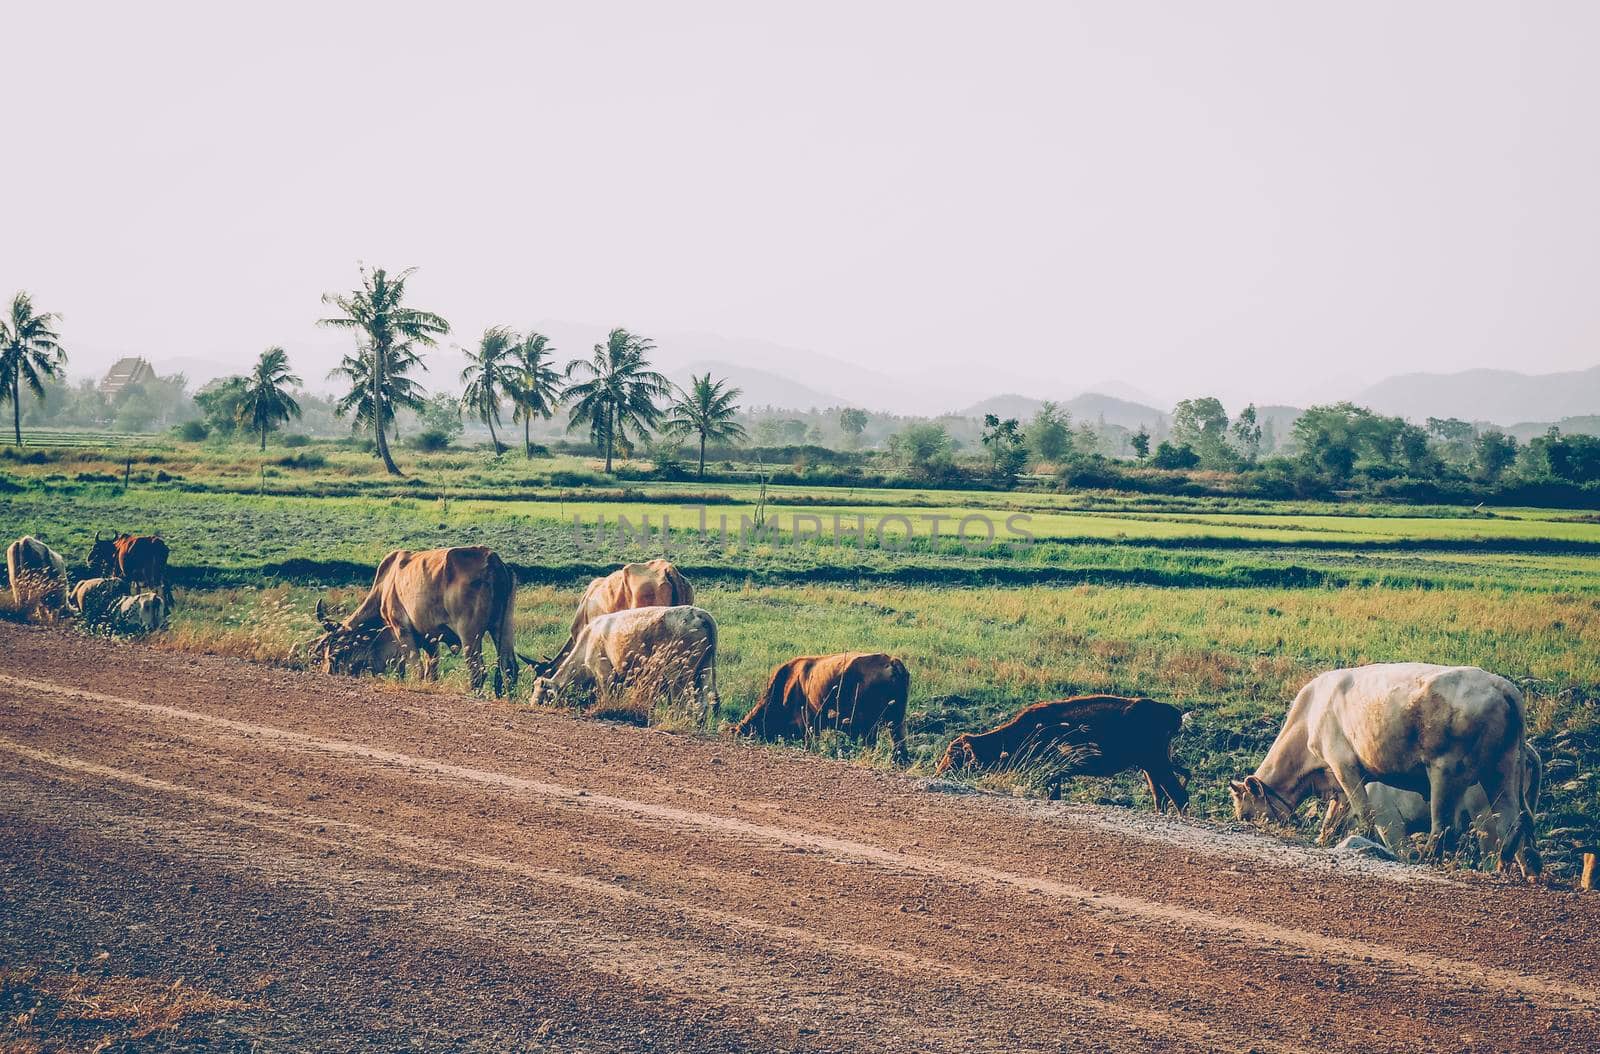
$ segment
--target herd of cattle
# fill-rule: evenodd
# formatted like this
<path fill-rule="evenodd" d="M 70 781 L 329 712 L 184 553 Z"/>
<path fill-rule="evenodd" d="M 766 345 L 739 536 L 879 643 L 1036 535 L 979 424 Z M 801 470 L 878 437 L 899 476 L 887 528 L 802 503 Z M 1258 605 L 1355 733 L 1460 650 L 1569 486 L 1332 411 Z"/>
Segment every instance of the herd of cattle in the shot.
<path fill-rule="evenodd" d="M 1429 853 L 1448 854 L 1475 824 L 1499 851 L 1502 868 L 1515 860 L 1530 877 L 1540 871 L 1532 811 L 1540 790 L 1541 760 L 1526 742 L 1526 710 L 1521 692 L 1510 681 L 1477 668 L 1397 662 L 1331 671 L 1312 679 L 1292 702 L 1280 734 L 1254 773 L 1229 785 L 1238 818 L 1288 821 L 1309 797 L 1325 801 L 1324 840 L 1348 824 L 1399 849 L 1411 835 L 1426 832 Z M 325 632 L 296 649 L 332 675 L 416 671 L 423 680 L 436 679 L 439 646 L 464 651 L 474 692 L 488 680 L 482 638 L 493 637 L 497 660 L 492 679 L 497 696 L 516 685 L 519 660 L 535 670 L 533 702 L 613 691 L 651 669 L 650 691 L 690 700 L 695 714 L 715 720 L 721 707 L 716 685 L 717 625 L 682 574 L 665 559 L 627 565 L 591 582 L 581 598 L 565 644 L 547 660 L 518 655 L 514 641 L 514 574 L 496 553 L 482 546 L 392 552 L 379 565 L 372 587 L 350 615 L 336 623 L 319 600 L 316 612 Z M 1039 765 L 1057 798 L 1064 775 L 1108 775 L 1139 769 L 1147 778 L 1157 809 L 1186 807 L 1189 772 L 1173 757 L 1173 740 L 1188 718 L 1175 707 L 1155 700 L 1098 695 L 1036 703 L 989 732 L 956 735 L 936 767 L 939 773 Z M 904 762 L 910 674 L 901 659 L 875 651 L 791 658 L 774 669 L 765 691 L 734 729 L 739 736 L 810 740 L 826 731 L 871 743 L 887 728 L 897 761 Z M 166 544 L 158 537 L 120 534 L 94 543 L 87 562 L 93 577 L 70 587 L 64 559 L 35 538 L 23 537 L 7 549 L 8 578 L 19 610 L 49 605 L 95 625 L 135 630 L 157 629 L 170 608 Z"/>

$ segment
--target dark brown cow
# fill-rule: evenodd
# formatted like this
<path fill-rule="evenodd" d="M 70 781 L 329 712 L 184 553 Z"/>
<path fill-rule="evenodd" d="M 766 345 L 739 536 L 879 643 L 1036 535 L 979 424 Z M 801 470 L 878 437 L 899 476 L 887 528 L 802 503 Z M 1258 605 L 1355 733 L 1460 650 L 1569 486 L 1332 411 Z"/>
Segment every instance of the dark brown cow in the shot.
<path fill-rule="evenodd" d="M 882 653 L 846 653 L 837 655 L 798 657 L 775 668 L 762 698 L 736 728 L 736 733 L 770 739 L 789 737 L 808 739 L 824 729 L 836 729 L 851 737 L 875 742 L 880 725 L 889 725 L 897 761 L 906 761 L 905 726 L 910 674 L 901 660 Z"/>
<path fill-rule="evenodd" d="M 493 684 L 497 695 L 517 682 L 513 612 L 515 581 L 511 571 L 494 551 L 477 545 L 416 552 L 396 550 L 380 563 L 371 589 L 357 609 L 340 624 L 329 619 L 320 600 L 316 611 L 327 632 L 311 645 L 312 655 L 331 672 L 348 672 L 374 660 L 374 645 L 384 646 L 381 630 L 390 630 L 405 665 L 415 667 L 425 681 L 437 679 L 437 646 L 464 647 L 473 691 L 482 687 L 487 673 L 482 656 L 483 635 L 492 635 L 498 655 Z"/>
<path fill-rule="evenodd" d="M 159 590 L 167 607 L 171 606 L 171 592 L 167 582 L 168 545 L 158 535 L 138 536 L 123 532 L 103 540 L 97 531 L 87 562 L 92 573 L 103 577 L 120 577 L 126 581 L 131 593 L 146 590 Z"/>
<path fill-rule="evenodd" d="M 694 589 L 673 564 L 663 558 L 627 564 L 606 576 L 595 578 L 589 584 L 579 602 L 567 640 L 552 658 L 532 664 L 540 676 L 550 677 L 575 645 L 582 630 L 593 618 L 621 611 L 654 606 L 669 607 L 694 605 Z"/>
<path fill-rule="evenodd" d="M 1172 758 L 1171 741 L 1182 726 L 1184 716 L 1176 707 L 1148 699 L 1107 696 L 1086 696 L 1034 704 L 990 732 L 956 736 L 936 769 L 938 773 L 1040 763 L 1062 765 L 1051 776 L 1050 798 L 1059 799 L 1061 781 L 1069 775 L 1111 776 L 1132 768 L 1144 770 L 1159 812 L 1167 801 L 1181 812 L 1189 797 L 1178 775 L 1184 771 Z"/>

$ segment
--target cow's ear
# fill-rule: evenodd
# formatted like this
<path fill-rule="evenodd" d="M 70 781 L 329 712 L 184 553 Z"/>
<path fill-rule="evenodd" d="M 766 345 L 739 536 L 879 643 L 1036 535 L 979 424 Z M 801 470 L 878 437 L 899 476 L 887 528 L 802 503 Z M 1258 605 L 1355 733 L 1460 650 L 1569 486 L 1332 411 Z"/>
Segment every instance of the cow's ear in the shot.
<path fill-rule="evenodd" d="M 1265 797 L 1265 790 L 1264 783 L 1257 776 L 1251 775 L 1246 778 L 1244 784 L 1247 790 L 1254 796 L 1261 797 Z"/>
<path fill-rule="evenodd" d="M 1229 788 L 1233 793 L 1241 795 L 1246 792 L 1246 784 L 1238 780 L 1229 780 Z"/>

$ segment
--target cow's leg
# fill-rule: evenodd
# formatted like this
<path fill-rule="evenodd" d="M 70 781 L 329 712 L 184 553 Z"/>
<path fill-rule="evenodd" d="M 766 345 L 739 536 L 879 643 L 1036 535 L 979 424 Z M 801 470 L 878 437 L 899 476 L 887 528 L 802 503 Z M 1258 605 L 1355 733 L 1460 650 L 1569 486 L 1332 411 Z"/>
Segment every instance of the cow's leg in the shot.
<path fill-rule="evenodd" d="M 1356 831 L 1363 836 L 1370 838 L 1377 833 L 1374 826 L 1373 809 L 1365 789 L 1368 775 L 1354 758 L 1353 753 L 1347 754 L 1342 753 L 1325 759 L 1345 798 L 1346 806 Z"/>
<path fill-rule="evenodd" d="M 1518 863 L 1524 876 L 1536 880 L 1542 871 L 1542 860 L 1536 846 L 1534 821 L 1531 804 L 1521 792 L 1526 785 L 1524 769 L 1527 763 L 1519 748 L 1514 758 L 1505 758 L 1493 773 L 1486 773 L 1481 781 L 1489 806 L 1484 816 L 1491 817 L 1500 846 L 1499 869 L 1508 870 L 1513 860 Z"/>
<path fill-rule="evenodd" d="M 469 680 L 471 691 L 476 692 L 481 690 L 487 677 L 487 672 L 483 657 L 483 639 L 481 633 L 473 636 L 465 642 L 464 650 L 469 671 Z"/>
<path fill-rule="evenodd" d="M 1153 773 L 1147 768 L 1144 772 L 1154 803 L 1154 808 L 1159 813 L 1165 813 L 1166 794 Z"/>
<path fill-rule="evenodd" d="M 1318 846 L 1325 846 L 1336 834 L 1343 821 L 1346 808 L 1343 800 L 1337 797 L 1330 797 L 1326 804 L 1326 810 L 1317 841 Z"/>
<path fill-rule="evenodd" d="M 1442 764 L 1430 766 L 1428 774 L 1429 783 L 1430 829 L 1428 855 L 1434 857 L 1453 853 L 1459 843 L 1461 802 L 1465 788 L 1458 773 Z"/>

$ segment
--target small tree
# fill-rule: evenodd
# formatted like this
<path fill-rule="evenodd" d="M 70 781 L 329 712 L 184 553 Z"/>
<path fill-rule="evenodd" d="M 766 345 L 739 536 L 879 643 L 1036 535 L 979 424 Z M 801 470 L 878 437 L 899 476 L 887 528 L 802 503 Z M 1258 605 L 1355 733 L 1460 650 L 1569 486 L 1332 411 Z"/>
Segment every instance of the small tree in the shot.
<path fill-rule="evenodd" d="M 428 398 L 418 410 L 419 422 L 423 431 L 437 433 L 445 437 L 448 443 L 463 433 L 462 408 L 459 399 L 443 392 Z"/>
<path fill-rule="evenodd" d="M 606 472 L 611 473 L 614 451 L 631 449 L 630 429 L 637 435 L 655 426 L 661 414 L 654 399 L 671 391 L 666 377 L 651 369 L 647 356 L 655 348 L 651 341 L 619 327 L 610 332 L 606 343 L 594 345 L 592 359 L 572 361 L 567 368 L 567 376 L 587 374 L 588 379 L 569 386 L 566 394 L 571 408 L 569 429 L 585 422 L 589 427 L 591 439 L 604 450 Z"/>
<path fill-rule="evenodd" d="M 1229 421 L 1222 404 L 1214 396 L 1180 401 L 1174 411 L 1171 432 L 1173 443 L 1190 446 L 1207 468 L 1226 467 L 1232 462 L 1226 443 Z"/>
<path fill-rule="evenodd" d="M 514 396 L 517 367 L 514 357 L 519 340 L 508 327 L 497 326 L 486 329 L 475 352 L 462 349 L 468 361 L 459 378 L 466 384 L 462 397 L 462 407 L 488 426 L 496 455 L 505 451 L 494 428 L 500 419 L 500 402 L 503 397 Z"/>
<path fill-rule="evenodd" d="M 1071 415 L 1053 402 L 1046 401 L 1035 414 L 1026 429 L 1026 441 L 1036 460 L 1043 462 L 1056 462 L 1065 457 L 1072 448 Z"/>
<path fill-rule="evenodd" d="M 1246 463 L 1254 463 L 1260 455 L 1262 440 L 1262 428 L 1257 419 L 1257 412 L 1253 403 L 1242 410 L 1232 424 L 1230 430 L 1236 448 Z"/>
<path fill-rule="evenodd" d="M 248 380 L 240 375 L 213 380 L 201 388 L 194 396 L 194 401 L 204 416 L 205 423 L 211 432 L 223 435 L 232 435 L 238 427 L 241 406 Z"/>
<path fill-rule="evenodd" d="M 954 474 L 954 442 L 944 425 L 930 422 L 912 424 L 890 438 L 890 450 L 913 477 L 926 480 L 944 479 Z"/>
<path fill-rule="evenodd" d="M 1174 470 L 1183 470 L 1195 468 L 1200 464 L 1200 458 L 1196 451 L 1187 444 L 1175 444 L 1164 440 L 1157 447 L 1152 463 L 1156 468 Z"/>
<path fill-rule="evenodd" d="M 255 368 L 246 380 L 236 411 L 239 422 L 259 434 L 261 451 L 265 450 L 267 433 L 283 422 L 301 416 L 301 407 L 286 388 L 302 384 L 301 379 L 289 372 L 286 353 L 282 347 L 272 347 L 262 353 Z"/>
<path fill-rule="evenodd" d="M 54 327 L 59 317 L 52 313 L 36 313 L 28 293 L 18 292 L 13 298 L 8 316 L 0 319 L 0 405 L 8 400 L 12 403 L 15 446 L 21 446 L 21 391 L 24 384 L 41 400 L 45 397 L 44 379 L 57 377 L 63 369 L 67 358 Z"/>
<path fill-rule="evenodd" d="M 1018 475 L 1026 463 L 1027 453 L 1024 435 L 1017 419 L 1013 418 L 1002 420 L 995 414 L 985 414 L 981 441 L 990 456 L 992 478 L 1006 487 L 1014 486 Z"/>
<path fill-rule="evenodd" d="M 511 395 L 514 406 L 513 420 L 524 424 L 525 457 L 532 459 L 531 422 L 536 417 L 550 419 L 559 400 L 562 386 L 559 372 L 550 364 L 550 356 L 555 350 L 545 335 L 531 331 L 516 347 L 517 366 Z"/>
<path fill-rule="evenodd" d="M 391 277 L 382 267 L 370 271 L 361 267 L 362 287 L 346 295 L 327 293 L 322 301 L 338 309 L 339 314 L 320 320 L 319 324 L 358 331 L 362 342 L 359 364 L 347 359 L 337 371 L 366 386 L 366 393 L 350 392 L 339 405 L 356 411 L 360 421 L 363 401 L 367 404 L 367 417 L 373 430 L 376 451 L 390 475 L 402 475 L 389 450 L 385 429 L 396 413 L 392 398 L 396 389 L 388 380 L 395 371 L 397 355 L 407 358 L 412 366 L 421 360 L 416 348 L 435 345 L 437 338 L 450 332 L 448 323 L 439 315 L 404 305 L 406 284 L 415 269 L 409 269 Z"/>
<path fill-rule="evenodd" d="M 840 411 L 838 420 L 841 428 L 852 447 L 859 447 L 862 436 L 869 422 L 868 414 L 860 409 L 852 408 L 845 408 Z"/>
<path fill-rule="evenodd" d="M 1142 463 L 1149 457 L 1151 437 L 1146 427 L 1142 424 L 1137 431 L 1131 435 L 1129 441 L 1138 461 Z"/>
<path fill-rule="evenodd" d="M 737 388 L 725 388 L 725 380 L 712 381 L 709 370 L 703 377 L 692 377 L 689 389 L 677 389 L 677 399 L 668 407 L 664 428 L 670 434 L 682 436 L 696 434 L 699 440 L 699 478 L 704 478 L 707 440 L 730 441 L 745 439 L 746 432 L 736 419 L 739 408 L 735 401 L 742 392 Z"/>
<path fill-rule="evenodd" d="M 1497 431 L 1486 431 L 1477 437 L 1475 445 L 1475 454 L 1479 476 L 1489 482 L 1496 482 L 1506 469 L 1516 460 L 1518 449 L 1516 438 Z"/>

